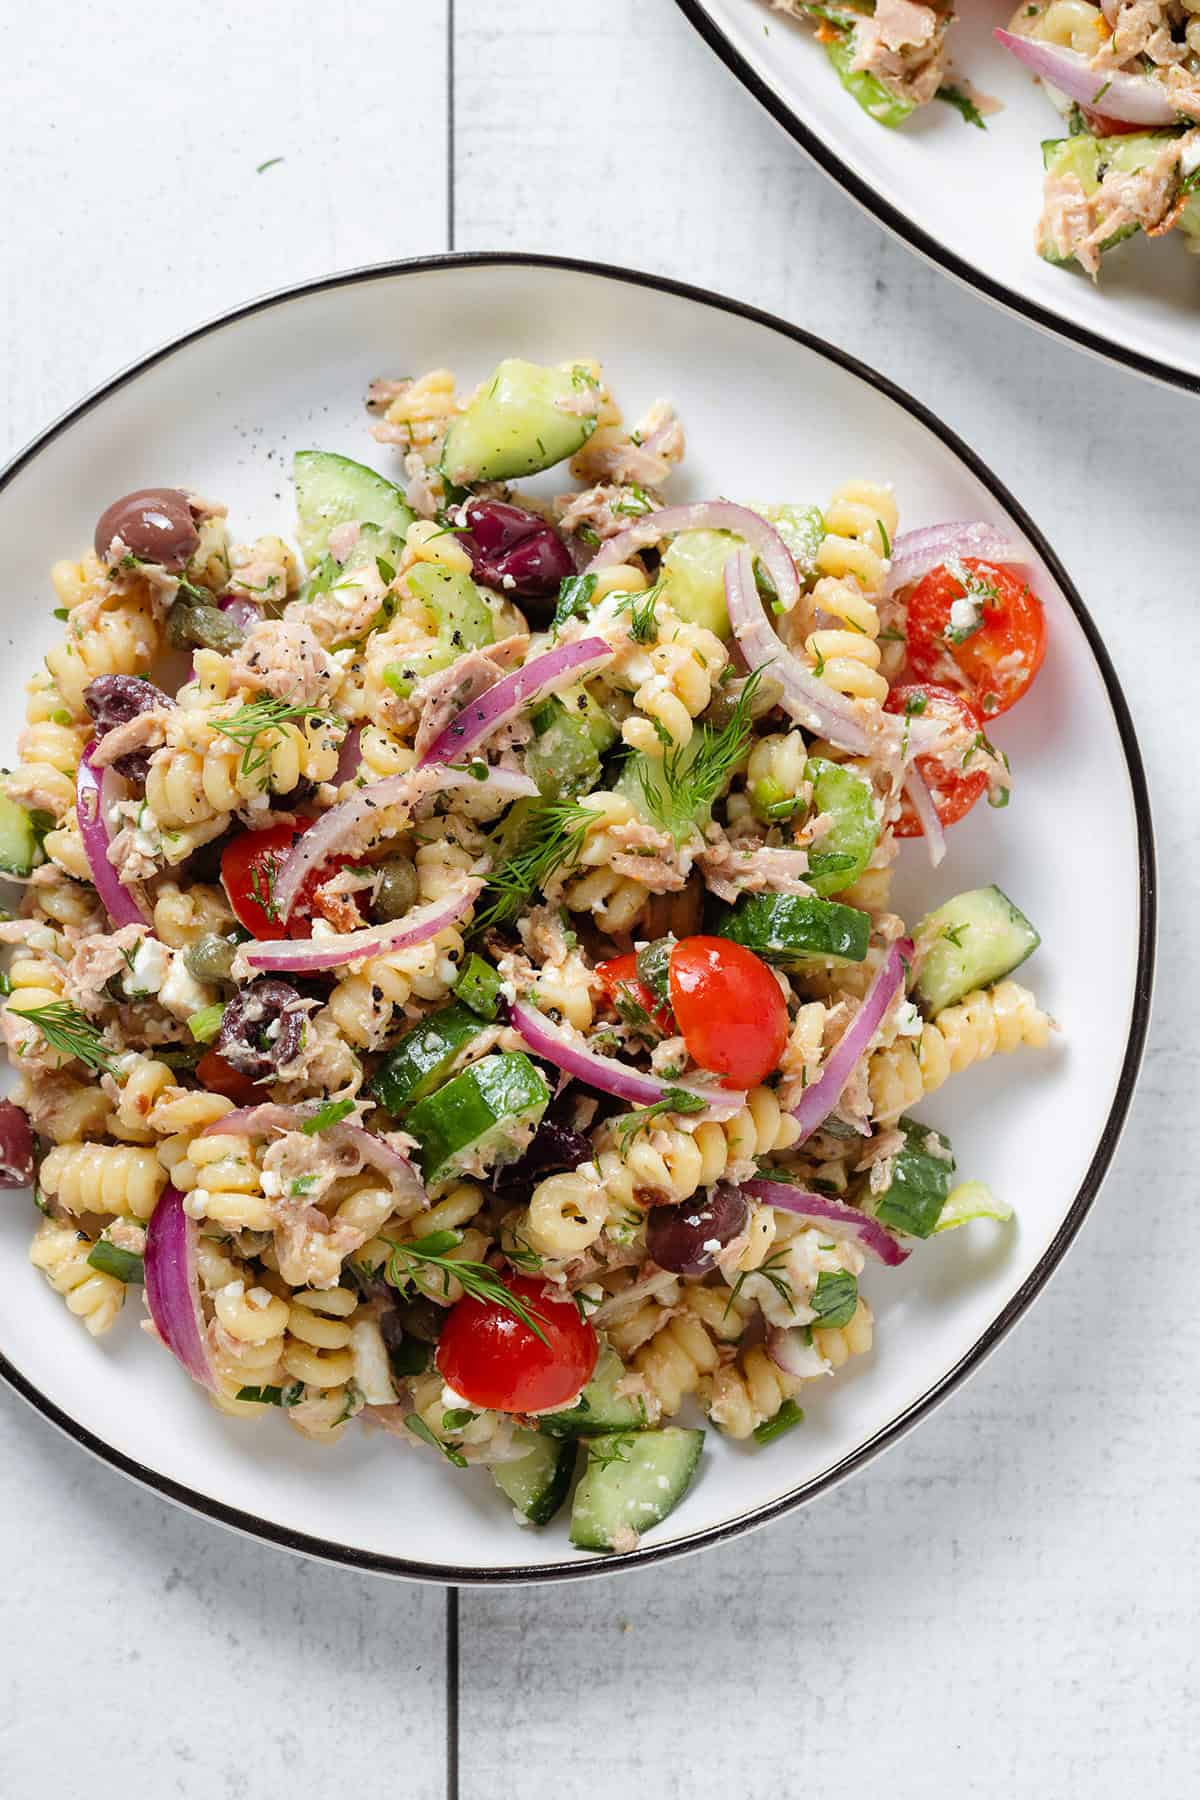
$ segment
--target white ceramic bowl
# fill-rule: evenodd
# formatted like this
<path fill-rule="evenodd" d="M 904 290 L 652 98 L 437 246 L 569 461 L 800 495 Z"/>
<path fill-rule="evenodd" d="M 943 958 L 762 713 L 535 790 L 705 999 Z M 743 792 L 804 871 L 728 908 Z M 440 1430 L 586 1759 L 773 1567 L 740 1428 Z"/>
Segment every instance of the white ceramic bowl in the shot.
<path fill-rule="evenodd" d="M 871 1266 L 866 1285 L 878 1318 L 877 1351 L 845 1375 L 806 1393 L 806 1424 L 766 1450 L 736 1446 L 710 1431 L 701 1473 L 684 1503 L 632 1558 L 604 1561 L 572 1553 L 563 1523 L 520 1532 L 485 1472 L 462 1476 L 427 1453 L 354 1429 L 332 1451 L 308 1444 L 275 1417 L 250 1425 L 217 1414 L 171 1359 L 139 1333 L 136 1302 L 107 1339 L 92 1341 L 25 1260 L 36 1214 L 19 1195 L 0 1206 L 0 1372 L 75 1441 L 168 1497 L 263 1539 L 364 1568 L 445 1581 L 532 1580 L 646 1562 L 719 1540 L 797 1505 L 861 1465 L 953 1388 L 1029 1305 L 1078 1229 L 1110 1160 L 1130 1097 L 1148 1016 L 1153 944 L 1153 852 L 1146 790 L 1131 723 L 1099 635 L 1043 537 L 971 451 L 912 400 L 835 350 L 751 309 L 643 275 L 535 258 L 467 256 L 360 271 L 259 301 L 153 355 L 81 403 L 17 459 L 0 481 L 0 528 L 7 582 L 4 731 L 12 750 L 24 679 L 55 635 L 48 563 L 89 543 L 95 518 L 114 495 L 145 485 L 182 482 L 229 503 L 235 533 L 293 529 L 287 459 L 299 447 L 330 447 L 386 465 L 389 455 L 368 437 L 361 401 L 370 378 L 448 364 L 471 384 L 507 353 L 552 361 L 587 352 L 600 357 L 630 413 L 662 394 L 676 400 L 688 429 L 685 494 L 819 499 L 855 474 L 894 480 L 905 525 L 976 516 L 1002 523 L 1030 546 L 1032 578 L 1048 609 L 1050 653 L 1033 696 L 994 729 L 1015 763 L 1017 798 L 1004 814 L 981 807 L 951 835 L 951 856 L 935 878 L 918 846 L 905 849 L 903 883 L 914 909 L 966 886 L 997 879 L 1041 927 L 1045 944 L 1024 974 L 1065 1028 L 1061 1046 L 994 1062 L 944 1088 L 925 1114 L 952 1134 L 962 1171 L 986 1179 L 1018 1208 L 1014 1228 L 972 1227 L 921 1247 L 899 1272 Z"/>
<path fill-rule="evenodd" d="M 1037 257 L 1033 241 L 1041 207 L 1041 139 L 1065 135 L 1064 123 L 1029 74 L 991 38 L 994 27 L 1009 24 L 1016 0 L 971 0 L 954 27 L 955 64 L 980 90 L 1001 100 L 1004 110 L 988 119 L 986 132 L 967 126 L 947 104 L 933 104 L 896 131 L 877 126 L 845 93 L 810 29 L 767 7 L 762 0 L 676 0 L 685 14 L 749 90 L 807 153 L 858 202 L 913 249 L 985 297 L 1081 348 L 1184 389 L 1200 392 L 1200 259 L 1186 253 L 1177 235 L 1155 243 L 1139 237 L 1104 259 L 1098 284 L 1076 269 L 1056 268 Z"/>

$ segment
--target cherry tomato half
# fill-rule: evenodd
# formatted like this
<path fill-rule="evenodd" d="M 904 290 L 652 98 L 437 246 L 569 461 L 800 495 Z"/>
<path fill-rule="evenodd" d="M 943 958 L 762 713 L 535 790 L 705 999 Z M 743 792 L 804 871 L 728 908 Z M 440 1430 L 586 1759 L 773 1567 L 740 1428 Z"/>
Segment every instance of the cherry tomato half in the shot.
<path fill-rule="evenodd" d="M 954 734 L 945 756 L 916 756 L 915 766 L 929 788 L 939 819 L 944 827 L 961 820 L 985 792 L 989 782 L 986 768 L 963 769 L 963 760 L 983 728 L 978 715 L 961 695 L 931 682 L 898 686 L 889 691 L 884 710 L 888 712 L 942 721 Z M 900 816 L 894 827 L 895 836 L 904 838 L 923 837 L 923 828 L 906 795 Z"/>
<path fill-rule="evenodd" d="M 786 1004 L 776 979 L 766 964 L 751 951 L 724 938 L 696 936 L 683 939 L 672 951 L 669 967 L 669 990 L 672 1008 L 690 1056 L 702 1067 L 722 1075 L 724 1087 L 747 1088 L 758 1084 L 777 1067 L 788 1037 L 789 1022 Z"/>
<path fill-rule="evenodd" d="M 985 720 L 1006 711 L 1024 695 L 1034 680 L 1045 654 L 1046 636 L 1042 604 L 1019 574 L 1010 567 L 965 557 L 961 562 L 970 579 L 969 589 L 947 564 L 939 565 L 923 577 L 909 597 L 907 624 L 907 666 L 914 676 L 959 686 Z M 960 642 L 955 642 L 951 610 L 956 602 L 976 600 L 982 613 L 982 624 Z"/>
<path fill-rule="evenodd" d="M 573 1399 L 591 1376 L 599 1354 L 595 1328 L 582 1318 L 574 1303 L 554 1299 L 538 1278 L 513 1274 L 504 1285 L 523 1302 L 547 1340 L 543 1343 L 529 1326 L 504 1308 L 465 1296 L 449 1310 L 436 1351 L 436 1365 L 446 1384 L 474 1406 L 508 1412 L 535 1412 L 562 1405 Z"/>
<path fill-rule="evenodd" d="M 653 1019 L 660 1029 L 669 1034 L 674 1029 L 669 1010 L 658 1002 L 654 994 L 641 980 L 638 974 L 636 953 L 631 952 L 603 961 L 596 965 L 595 972 L 609 998 L 615 1001 L 624 990 Z"/>
<path fill-rule="evenodd" d="M 210 1049 L 198 1059 L 195 1071 L 198 1083 L 203 1090 L 222 1094 L 239 1106 L 254 1105 L 263 1100 L 263 1093 L 249 1077 L 234 1069 L 216 1050 Z"/>
<path fill-rule="evenodd" d="M 300 835 L 311 826 L 312 820 L 299 820 L 296 825 L 283 824 L 262 830 L 245 832 L 230 840 L 221 857 L 221 879 L 238 921 L 258 939 L 270 940 L 280 937 L 281 923 L 274 915 L 273 896 L 275 879 Z M 310 938 L 317 888 L 356 858 L 334 855 L 306 876 L 293 903 L 285 933 L 290 938 Z"/>

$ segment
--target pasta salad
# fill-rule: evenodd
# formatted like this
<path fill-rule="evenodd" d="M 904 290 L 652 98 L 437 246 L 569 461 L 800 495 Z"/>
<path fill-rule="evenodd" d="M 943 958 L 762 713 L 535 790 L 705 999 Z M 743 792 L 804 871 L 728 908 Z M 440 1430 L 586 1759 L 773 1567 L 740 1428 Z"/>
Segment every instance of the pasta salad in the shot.
<path fill-rule="evenodd" d="M 333 1443 L 355 1419 L 462 1468 L 483 1465 L 522 1523 L 543 1524 L 568 1500 L 575 1546 L 625 1552 L 674 1508 L 696 1474 L 707 1421 L 759 1448 L 802 1422 L 802 1392 L 873 1348 L 868 1267 L 896 1268 L 932 1233 L 1011 1212 L 979 1182 L 957 1182 L 951 1143 L 911 1111 L 950 1076 L 997 1053 L 1047 1045 L 1052 1023 L 1013 972 L 1039 944 L 1035 927 L 997 886 L 952 894 L 911 929 L 891 908 L 888 885 L 901 840 L 920 837 L 938 867 L 948 830 L 981 801 L 1008 804 L 1010 767 L 989 733 L 1034 681 L 1045 650 L 1044 615 L 1005 533 L 982 521 L 900 530 L 892 488 L 854 479 L 824 504 L 666 500 L 685 450 L 682 423 L 662 401 L 631 427 L 593 361 L 546 367 L 508 358 L 472 393 L 445 370 L 371 385 L 373 435 L 400 457 L 396 481 L 333 451 L 296 455 L 297 541 L 232 542 L 223 505 L 181 487 L 138 490 L 104 511 L 90 552 L 51 571 L 64 632 L 28 685 L 27 721 L 0 796 L 0 862 L 20 901 L 0 925 L 10 955 L 0 1022 L 17 1089 L 0 1107 L 3 1184 L 35 1193 L 34 1264 L 88 1332 L 100 1337 L 140 1287 L 147 1330 L 223 1412 Z M 567 462 L 564 481 L 518 486 Z"/>
<path fill-rule="evenodd" d="M 1189 0 L 1025 0 L 995 38 L 1038 78 L 1065 125 L 1065 135 L 1043 140 L 1044 202 L 1035 237 L 1038 254 L 1055 265 L 1074 264 L 1095 277 L 1103 255 L 1139 233 L 1156 238 L 1177 231 L 1185 249 L 1200 249 L 1200 3 Z M 806 0 L 769 0 L 772 7 L 814 27 L 848 93 L 877 123 L 896 128 L 935 98 L 952 103 L 967 122 L 982 128 L 997 105 L 952 74 L 946 55 L 955 6 L 933 0 L 837 0 L 836 4 L 808 4 Z"/>

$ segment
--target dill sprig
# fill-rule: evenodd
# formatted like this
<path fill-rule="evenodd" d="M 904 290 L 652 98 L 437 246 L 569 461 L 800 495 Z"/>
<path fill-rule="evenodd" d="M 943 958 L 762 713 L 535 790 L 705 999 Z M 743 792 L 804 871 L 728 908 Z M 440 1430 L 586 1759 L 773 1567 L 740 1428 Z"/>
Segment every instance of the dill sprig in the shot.
<path fill-rule="evenodd" d="M 213 719 L 211 723 L 217 732 L 243 748 L 240 773 L 243 778 L 254 774 L 266 764 L 285 724 L 313 719 L 333 723 L 320 708 L 305 704 L 296 704 L 274 697 L 247 703 L 228 716 Z"/>
<path fill-rule="evenodd" d="M 753 727 L 752 705 L 763 673 L 758 668 L 747 678 L 725 726 L 718 730 L 705 726 L 687 744 L 670 749 L 658 766 L 647 760 L 638 765 L 638 776 L 647 809 L 657 823 L 680 843 L 691 834 L 725 786 L 749 748 Z M 661 767 L 661 782 L 655 771 Z"/>
<path fill-rule="evenodd" d="M 661 580 L 643 592 L 625 595 L 619 602 L 615 610 L 619 613 L 628 612 L 630 619 L 630 632 L 633 640 L 643 645 L 655 642 L 658 634 L 658 623 L 655 605 L 663 586 Z"/>
<path fill-rule="evenodd" d="M 619 982 L 612 998 L 614 1010 L 632 1034 L 643 1039 L 650 1047 L 654 1047 L 666 1037 L 665 1031 L 642 1003 L 629 982 Z"/>
<path fill-rule="evenodd" d="M 572 865 L 579 856 L 588 830 L 597 823 L 598 814 L 573 802 L 555 803 L 544 801 L 532 806 L 514 853 L 490 873 L 485 893 L 488 903 L 476 917 L 473 929 L 477 934 L 509 922 L 517 916 L 534 893 L 545 888 L 547 882 L 561 868 Z"/>
<path fill-rule="evenodd" d="M 482 1303 L 492 1305 L 512 1314 L 548 1346 L 548 1340 L 537 1322 L 538 1317 L 519 1296 L 511 1292 L 495 1271 L 485 1264 L 470 1260 L 454 1260 L 446 1254 L 462 1243 L 462 1232 L 445 1230 L 429 1234 L 422 1238 L 401 1243 L 390 1240 L 392 1246 L 383 1277 L 392 1286 L 404 1292 L 413 1286 L 420 1269 L 431 1268 L 441 1272 L 444 1292 L 448 1295 L 450 1280 L 457 1280 L 464 1292 Z"/>
<path fill-rule="evenodd" d="M 793 1311 L 795 1306 L 795 1296 L 791 1285 L 781 1272 L 787 1261 L 787 1251 L 781 1250 L 770 1255 L 758 1268 L 742 1272 L 733 1285 L 724 1310 L 726 1315 L 734 1304 L 744 1284 L 752 1274 L 761 1276 L 769 1282 L 786 1306 Z"/>
<path fill-rule="evenodd" d="M 680 1088 L 667 1087 L 660 1099 L 647 1107 L 635 1110 L 618 1121 L 618 1130 L 622 1155 L 626 1154 L 630 1144 L 636 1136 L 646 1129 L 657 1119 L 667 1114 L 693 1114 L 704 1111 L 707 1103 L 702 1097 Z"/>
<path fill-rule="evenodd" d="M 50 1047 L 58 1054 L 76 1059 L 92 1070 L 111 1074 L 115 1073 L 113 1054 L 105 1044 L 98 1028 L 66 1001 L 56 1001 L 46 1005 L 25 1010 L 10 1006 L 9 1012 L 34 1024 Z"/>

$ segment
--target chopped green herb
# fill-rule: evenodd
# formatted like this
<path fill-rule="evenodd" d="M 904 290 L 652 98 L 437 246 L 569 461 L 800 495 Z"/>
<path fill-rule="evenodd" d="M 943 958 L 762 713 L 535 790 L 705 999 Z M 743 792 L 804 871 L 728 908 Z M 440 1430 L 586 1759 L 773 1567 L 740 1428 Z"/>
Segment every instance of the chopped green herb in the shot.
<path fill-rule="evenodd" d="M 702 1097 L 680 1088 L 670 1087 L 664 1089 L 662 1097 L 652 1104 L 626 1115 L 618 1124 L 622 1155 L 626 1153 L 633 1138 L 646 1129 L 657 1119 L 667 1114 L 689 1115 L 704 1111 L 707 1103 Z"/>
<path fill-rule="evenodd" d="M 468 1467 L 466 1459 L 454 1445 L 442 1442 L 419 1414 L 413 1413 L 406 1417 L 405 1424 L 407 1428 L 442 1454 L 453 1465 L 460 1468 Z"/>
<path fill-rule="evenodd" d="M 302 1132 L 308 1135 L 315 1135 L 335 1125 L 354 1111 L 355 1103 L 351 1098 L 345 1098 L 340 1100 L 327 1102 L 314 1114 L 300 1125 Z"/>
<path fill-rule="evenodd" d="M 144 1280 L 144 1268 L 142 1255 L 124 1249 L 102 1238 L 94 1246 L 87 1258 L 88 1265 L 127 1284 L 140 1283 Z"/>
<path fill-rule="evenodd" d="M 537 1321 L 538 1317 L 519 1296 L 511 1292 L 496 1272 L 487 1265 L 475 1261 L 451 1259 L 446 1253 L 462 1242 L 462 1232 L 448 1230 L 427 1234 L 424 1238 L 398 1243 L 390 1239 L 391 1251 L 384 1273 L 387 1282 L 401 1291 L 407 1291 L 414 1283 L 415 1276 L 423 1267 L 440 1271 L 446 1292 L 452 1279 L 458 1281 L 464 1292 L 481 1302 L 512 1314 L 548 1347 L 548 1340 Z"/>
<path fill-rule="evenodd" d="M 936 91 L 936 98 L 954 107 L 961 115 L 964 121 L 982 130 L 986 130 L 986 122 L 977 105 L 963 89 L 950 84 L 945 84 Z"/>
<path fill-rule="evenodd" d="M 442 1421 L 442 1430 L 453 1431 L 461 1431 L 473 1422 L 479 1415 L 477 1411 L 464 1408 L 453 1408 L 444 1411 Z"/>
<path fill-rule="evenodd" d="M 115 1073 L 114 1054 L 105 1044 L 99 1030 L 66 1001 L 56 1001 L 43 1006 L 24 1010 L 9 1006 L 10 1015 L 26 1019 L 34 1024 L 52 1050 L 63 1056 L 75 1058 L 89 1068 L 111 1074 Z"/>
<path fill-rule="evenodd" d="M 854 1315 L 858 1301 L 858 1286 L 855 1276 L 847 1272 L 821 1272 L 810 1300 L 811 1307 L 818 1315 L 815 1323 L 824 1328 L 840 1328 L 848 1324 Z"/>
<path fill-rule="evenodd" d="M 281 727 L 290 723 L 314 720 L 330 724 L 329 717 L 320 708 L 305 704 L 296 704 L 273 697 L 246 703 L 229 716 L 212 718 L 213 729 L 244 749 L 240 769 L 242 777 L 250 776 L 267 764 L 279 738 Z"/>
<path fill-rule="evenodd" d="M 702 726 L 698 748 L 693 742 L 667 751 L 661 762 L 661 783 L 648 761 L 638 767 L 638 776 L 648 811 L 656 822 L 680 843 L 694 831 L 696 819 L 703 816 L 723 789 L 750 746 L 753 724 L 752 706 L 762 673 L 757 669 L 747 679 L 732 710 L 728 723 L 718 730 Z"/>
<path fill-rule="evenodd" d="M 593 573 L 566 577 L 561 583 L 552 625 L 555 631 L 571 617 L 587 617 L 591 610 L 591 600 L 597 584 L 597 578 Z"/>
<path fill-rule="evenodd" d="M 559 869 L 575 863 L 582 849 L 587 832 L 597 823 L 597 813 L 573 803 L 542 802 L 531 805 L 516 851 L 490 874 L 485 895 L 488 903 L 474 921 L 476 935 L 509 922 L 520 914 L 531 895 L 540 890 Z"/>
<path fill-rule="evenodd" d="M 285 160 L 283 156 L 279 155 L 267 159 L 263 162 L 256 166 L 256 173 L 260 174 L 281 163 Z"/>

